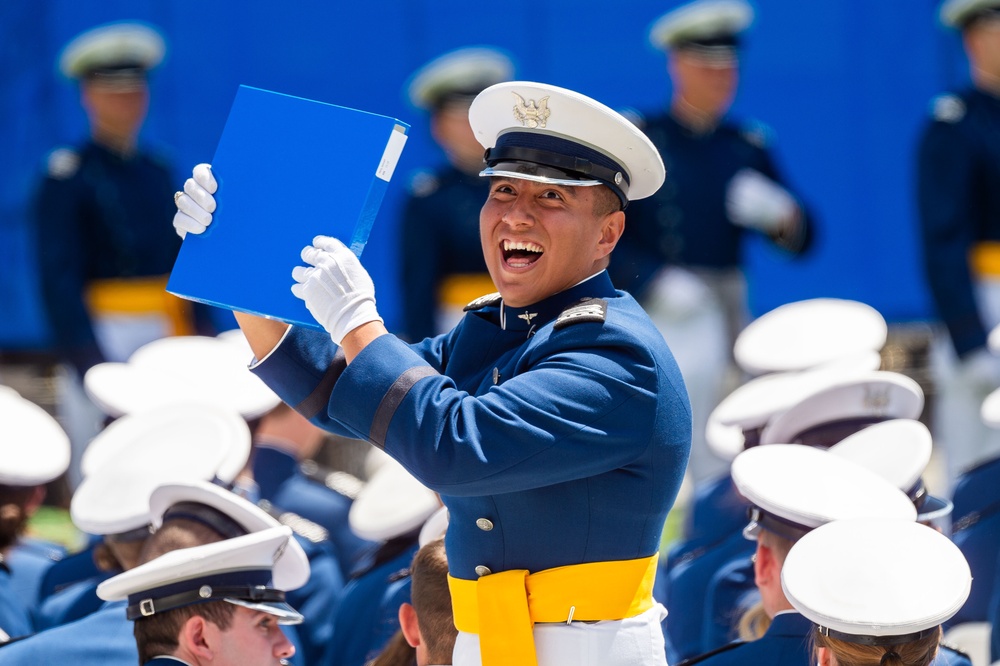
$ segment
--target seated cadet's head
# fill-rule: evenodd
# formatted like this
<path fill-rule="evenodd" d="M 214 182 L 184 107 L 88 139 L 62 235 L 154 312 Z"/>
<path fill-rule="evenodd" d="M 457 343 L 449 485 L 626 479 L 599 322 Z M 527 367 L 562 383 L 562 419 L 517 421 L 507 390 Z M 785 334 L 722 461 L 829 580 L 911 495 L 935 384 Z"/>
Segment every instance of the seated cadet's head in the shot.
<path fill-rule="evenodd" d="M 411 568 L 412 590 L 411 597 L 412 603 L 402 605 L 399 610 L 400 624 L 408 642 L 417 649 L 417 664 L 431 664 L 448 663 L 451 659 L 457 635 L 448 583 L 448 568 L 443 539 L 439 538 L 423 545 L 415 555 Z"/>
<path fill-rule="evenodd" d="M 120 22 L 97 27 L 80 34 L 64 47 L 59 60 L 60 69 L 66 77 L 80 80 L 83 104 L 95 130 L 127 136 L 136 134 L 145 118 L 148 107 L 147 72 L 162 62 L 165 52 L 164 40 L 156 30 L 142 23 Z"/>
<path fill-rule="evenodd" d="M 107 600 L 127 599 L 126 617 L 135 622 L 134 628 L 141 664 L 159 655 L 176 657 L 187 663 L 210 663 L 220 666 L 238 666 L 281 663 L 294 654 L 294 648 L 280 628 L 280 624 L 298 624 L 303 617 L 285 602 L 284 591 L 301 586 L 308 577 L 307 565 L 283 556 L 291 538 L 291 529 L 282 526 L 212 544 L 173 551 L 102 583 L 97 590 L 100 597 Z M 293 584 L 278 586 L 278 578 Z"/>
<path fill-rule="evenodd" d="M 491 85 L 510 80 L 514 74 L 514 65 L 510 58 L 500 50 L 492 47 L 468 47 L 449 52 L 427 63 L 412 76 L 407 87 L 408 96 L 412 106 L 431 112 L 431 133 L 456 168 L 474 174 L 483 168 L 483 150 L 469 126 L 468 110 L 475 96 Z"/>
<path fill-rule="evenodd" d="M 1000 89 L 1000 83 L 994 79 L 1000 76 L 1000 0 L 948 0 L 942 4 L 940 11 L 941 22 L 947 26 L 961 31 L 964 46 L 973 70 L 973 77 L 977 84 L 992 83 L 991 89 Z M 982 81 L 982 75 L 992 80 Z"/>
<path fill-rule="evenodd" d="M 3 417 L 0 435 L 0 458 L 3 462 L 0 472 L 0 553 L 15 544 L 26 528 L 28 521 L 44 500 L 46 483 L 54 480 L 67 470 L 70 460 L 70 443 L 68 437 L 56 420 L 41 408 L 7 387 L 0 386 L 0 413 Z"/>
<path fill-rule="evenodd" d="M 958 547 L 941 534 L 910 521 L 878 519 L 857 519 L 832 522 L 818 528 L 801 538 L 789 552 L 782 573 L 783 590 L 793 607 L 816 625 L 814 638 L 819 666 L 925 666 L 933 662 L 941 637 L 941 624 L 953 616 L 964 604 L 971 589 L 970 568 Z"/>
<path fill-rule="evenodd" d="M 624 208 L 630 200 L 650 197 L 661 185 L 665 176 L 663 163 L 655 147 L 644 134 L 620 114 L 594 100 L 572 91 L 541 83 L 511 82 L 492 86 L 475 98 L 468 116 L 477 139 L 486 150 L 486 169 L 479 175 L 491 177 L 491 190 L 480 216 L 480 233 L 485 261 L 492 280 L 508 305 L 519 307 L 531 305 L 571 287 L 604 269 L 623 231 L 625 220 Z"/>
<path fill-rule="evenodd" d="M 749 27 L 753 20 L 753 8 L 744 0 L 696 0 L 663 15 L 652 26 L 649 37 L 652 44 L 668 54 L 668 69 L 673 83 L 675 100 L 682 100 L 699 111 L 714 117 L 722 116 L 731 105 L 738 84 L 739 42 L 741 33 Z"/>

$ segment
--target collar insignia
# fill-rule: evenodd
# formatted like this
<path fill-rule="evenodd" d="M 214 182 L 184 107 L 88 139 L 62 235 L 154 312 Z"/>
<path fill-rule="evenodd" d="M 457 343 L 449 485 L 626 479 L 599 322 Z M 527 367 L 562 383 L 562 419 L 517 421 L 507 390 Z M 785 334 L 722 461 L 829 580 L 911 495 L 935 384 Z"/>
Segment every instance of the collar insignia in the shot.
<path fill-rule="evenodd" d="M 538 313 L 524 313 L 517 316 L 519 318 L 524 319 L 529 325 L 532 319 L 536 317 Z"/>
<path fill-rule="evenodd" d="M 514 116 L 522 125 L 531 129 L 538 128 L 545 128 L 547 120 L 551 113 L 547 106 L 547 102 L 549 96 L 544 97 L 536 103 L 535 99 L 526 101 L 519 95 L 512 92 L 517 101 L 513 108 Z"/>

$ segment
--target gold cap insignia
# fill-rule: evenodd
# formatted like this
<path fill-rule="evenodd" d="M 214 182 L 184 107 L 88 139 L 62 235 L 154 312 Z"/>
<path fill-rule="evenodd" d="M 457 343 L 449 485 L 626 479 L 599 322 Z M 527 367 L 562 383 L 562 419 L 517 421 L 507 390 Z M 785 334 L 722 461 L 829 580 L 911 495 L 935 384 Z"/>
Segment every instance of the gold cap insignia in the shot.
<path fill-rule="evenodd" d="M 537 102 L 533 99 L 526 102 L 519 94 L 511 92 L 516 99 L 516 103 L 513 109 L 515 118 L 524 126 L 532 129 L 540 127 L 545 128 L 547 119 L 550 115 L 550 111 L 547 106 L 548 95 Z"/>

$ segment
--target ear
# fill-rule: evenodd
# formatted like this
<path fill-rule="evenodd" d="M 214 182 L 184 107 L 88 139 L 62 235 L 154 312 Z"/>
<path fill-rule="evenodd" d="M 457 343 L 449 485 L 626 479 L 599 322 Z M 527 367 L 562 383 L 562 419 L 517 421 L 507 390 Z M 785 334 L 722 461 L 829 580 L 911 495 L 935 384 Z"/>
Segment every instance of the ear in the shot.
<path fill-rule="evenodd" d="M 825 647 L 817 647 L 818 666 L 836 666 L 836 662 L 830 650 Z"/>
<path fill-rule="evenodd" d="M 623 233 L 625 226 L 625 213 L 621 210 L 607 215 L 602 222 L 601 231 L 601 235 L 598 246 L 599 256 L 603 258 L 612 252 Z"/>
<path fill-rule="evenodd" d="M 212 634 L 213 625 L 199 615 L 194 615 L 183 624 L 179 633 L 178 642 L 181 649 L 185 652 L 203 659 L 211 660 L 214 655 L 215 640 Z"/>
<path fill-rule="evenodd" d="M 421 643 L 421 639 L 415 608 L 409 603 L 403 603 L 400 607 L 398 613 L 399 620 L 402 632 L 408 644 L 412 647 L 417 648 Z"/>
<path fill-rule="evenodd" d="M 758 539 L 757 546 L 753 559 L 754 567 L 755 583 L 758 587 L 766 584 L 770 582 L 770 578 L 773 574 L 774 557 L 771 549 L 764 545 L 763 546 Z"/>

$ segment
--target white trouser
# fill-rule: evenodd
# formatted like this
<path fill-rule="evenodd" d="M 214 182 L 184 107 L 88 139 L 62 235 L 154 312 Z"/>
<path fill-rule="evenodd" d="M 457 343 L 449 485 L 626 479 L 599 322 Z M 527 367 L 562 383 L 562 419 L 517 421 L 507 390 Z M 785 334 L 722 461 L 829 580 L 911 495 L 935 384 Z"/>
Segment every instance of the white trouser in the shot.
<path fill-rule="evenodd" d="M 662 605 L 656 604 L 653 608 L 633 618 L 613 621 L 536 624 L 533 630 L 538 666 L 667 666 L 661 623 L 667 612 Z M 453 666 L 481 666 L 478 635 L 459 632 L 453 654 Z"/>
<path fill-rule="evenodd" d="M 742 276 L 733 271 L 712 276 L 674 267 L 667 267 L 658 274 L 646 292 L 642 305 L 669 346 L 677 362 L 686 386 L 692 410 L 692 447 L 688 470 L 689 480 L 695 484 L 728 472 L 729 463 L 713 454 L 706 444 L 705 430 L 709 415 L 727 393 L 735 372 L 730 362 L 735 332 L 739 328 L 733 321 L 742 318 L 734 312 L 736 300 L 745 299 Z"/>
<path fill-rule="evenodd" d="M 978 464 L 1000 456 L 1000 431 L 986 426 L 979 415 L 984 398 L 997 387 L 983 384 L 968 373 L 959 361 L 945 329 L 941 328 L 936 331 L 932 346 L 930 363 L 935 386 L 935 394 L 933 416 L 934 441 L 945 453 L 949 496 L 958 474 Z M 976 285 L 976 295 L 979 312 L 987 331 L 1000 324 L 1000 279 L 980 280 Z"/>

